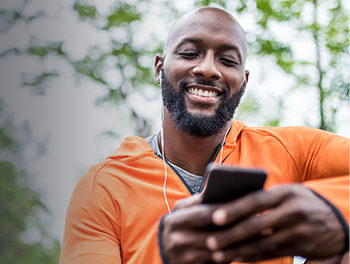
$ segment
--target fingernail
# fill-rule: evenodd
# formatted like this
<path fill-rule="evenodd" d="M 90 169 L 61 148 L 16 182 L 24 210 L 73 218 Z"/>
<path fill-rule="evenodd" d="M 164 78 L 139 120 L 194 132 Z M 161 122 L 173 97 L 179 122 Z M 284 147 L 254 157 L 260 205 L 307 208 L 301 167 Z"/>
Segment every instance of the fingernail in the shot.
<path fill-rule="evenodd" d="M 216 250 L 218 248 L 218 244 L 217 240 L 214 236 L 211 236 L 207 237 L 206 241 L 207 247 L 211 250 Z"/>
<path fill-rule="evenodd" d="M 226 224 L 227 216 L 226 211 L 225 211 L 221 209 L 218 209 L 220 210 L 215 211 L 212 216 L 213 223 L 217 225 L 222 225 Z"/>
<path fill-rule="evenodd" d="M 221 251 L 216 251 L 218 252 L 214 252 L 212 255 L 212 259 L 216 262 L 221 263 L 223 260 L 224 262 L 225 257 L 223 252 Z"/>

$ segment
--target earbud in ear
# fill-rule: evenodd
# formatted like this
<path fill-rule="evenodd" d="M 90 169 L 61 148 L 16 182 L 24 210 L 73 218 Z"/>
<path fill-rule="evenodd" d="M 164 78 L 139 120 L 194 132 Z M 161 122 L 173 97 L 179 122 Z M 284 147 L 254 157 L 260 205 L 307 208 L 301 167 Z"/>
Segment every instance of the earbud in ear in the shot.
<path fill-rule="evenodd" d="M 161 68 L 159 81 L 160 87 L 162 85 L 163 77 L 163 71 Z"/>

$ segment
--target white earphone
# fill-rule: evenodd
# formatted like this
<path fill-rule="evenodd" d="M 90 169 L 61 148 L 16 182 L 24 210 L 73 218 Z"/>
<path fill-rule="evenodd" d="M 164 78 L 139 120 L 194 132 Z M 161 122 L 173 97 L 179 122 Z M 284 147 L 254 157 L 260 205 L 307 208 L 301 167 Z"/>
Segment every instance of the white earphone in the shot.
<path fill-rule="evenodd" d="M 163 162 L 164 170 L 164 174 L 163 193 L 164 198 L 169 214 L 171 211 L 167 197 L 166 193 L 167 173 L 167 168 L 165 158 L 165 154 L 164 150 L 165 146 L 164 141 L 164 132 L 163 128 L 164 114 L 164 110 L 162 110 L 162 119 L 161 138 L 161 153 Z M 227 130 L 221 143 L 220 158 L 219 162 L 220 166 L 222 166 L 222 162 L 224 143 L 230 129 L 233 120 L 232 118 L 229 126 Z M 206 189 L 204 188 L 201 193 Z"/>
<path fill-rule="evenodd" d="M 164 170 L 164 174 L 163 193 L 164 198 L 167 208 L 168 212 L 171 213 L 171 210 L 168 201 L 166 193 L 167 173 L 167 168 L 165 159 L 165 155 L 164 148 L 165 150 L 164 141 L 164 132 L 163 128 L 164 122 L 164 108 L 162 105 L 162 115 L 161 138 L 161 153 L 163 162 Z M 233 120 L 233 118 L 232 118 L 228 127 L 226 131 L 223 139 L 221 143 L 220 158 L 219 163 L 221 167 L 222 165 L 223 149 L 225 140 L 231 127 Z M 163 77 L 163 73 L 161 70 L 160 81 L 160 85 L 161 85 Z M 204 188 L 201 193 L 206 189 Z"/>
<path fill-rule="evenodd" d="M 166 192 L 167 173 L 167 169 L 165 160 L 164 145 L 164 132 L 163 128 L 164 118 L 164 108 L 162 108 L 162 118 L 161 135 L 161 153 L 163 162 L 164 170 L 164 177 L 163 190 L 163 194 L 166 205 L 169 213 L 171 212 L 171 210 L 167 199 Z"/>

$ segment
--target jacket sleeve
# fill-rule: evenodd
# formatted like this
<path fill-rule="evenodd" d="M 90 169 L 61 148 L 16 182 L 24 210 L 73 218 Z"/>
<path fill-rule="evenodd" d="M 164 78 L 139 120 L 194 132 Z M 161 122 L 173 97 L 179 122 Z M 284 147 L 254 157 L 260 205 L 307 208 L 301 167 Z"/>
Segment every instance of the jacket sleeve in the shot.
<path fill-rule="evenodd" d="M 299 148 L 294 151 L 299 152 L 297 156 L 296 161 L 303 184 L 322 196 L 339 209 L 342 214 L 349 223 L 349 139 L 339 136 L 335 134 L 319 130 L 303 128 L 306 130 L 299 135 L 303 137 L 300 144 L 294 145 Z"/>
<path fill-rule="evenodd" d="M 298 181 L 302 181 L 304 185 L 312 190 L 318 196 L 331 207 L 339 219 L 344 229 L 346 236 L 346 245 L 344 250 L 349 250 L 349 169 L 349 139 L 324 131 L 304 128 L 299 135 L 296 135 L 294 149 L 296 155 L 295 162 L 299 172 L 299 177 Z"/>
<path fill-rule="evenodd" d="M 118 219 L 119 211 L 111 199 L 106 187 L 95 178 L 98 174 L 99 168 L 91 168 L 87 174 L 79 181 L 73 193 L 67 212 L 65 229 L 61 254 L 60 260 L 60 264 L 91 264 L 95 263 L 114 264 L 121 264 L 120 243 L 119 237 L 120 235 L 120 228 L 115 219 Z"/>

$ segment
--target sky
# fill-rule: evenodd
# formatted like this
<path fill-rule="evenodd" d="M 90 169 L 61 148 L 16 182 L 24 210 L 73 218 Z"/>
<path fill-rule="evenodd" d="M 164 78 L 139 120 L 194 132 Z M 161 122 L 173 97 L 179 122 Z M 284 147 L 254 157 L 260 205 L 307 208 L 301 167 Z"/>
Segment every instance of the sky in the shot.
<path fill-rule="evenodd" d="M 30 126 L 30 136 L 26 137 L 23 152 L 26 169 L 30 174 L 34 187 L 42 193 L 43 201 L 47 204 L 51 214 L 47 221 L 48 231 L 62 241 L 65 215 L 71 194 L 78 180 L 90 165 L 102 160 L 117 148 L 122 138 L 134 134 L 129 119 L 125 118 L 125 109 L 112 107 L 108 105 L 96 106 L 96 99 L 104 95 L 106 90 L 99 85 L 83 78 L 77 79 L 69 65 L 61 59 L 53 57 L 43 60 L 26 57 L 17 58 L 12 55 L 0 59 L 1 97 L 5 104 L 5 109 L 17 127 L 21 128 L 26 121 Z M 32 42 L 64 40 L 66 50 L 77 58 L 83 57 L 92 45 L 107 46 L 109 39 L 106 33 L 98 31 L 86 22 L 81 22 L 71 8 L 72 2 L 68 0 L 55 1 L 33 0 L 32 4 L 25 11 L 29 13 L 44 9 L 48 16 L 30 24 L 18 23 L 9 31 L 0 35 L 0 50 L 15 46 L 25 48 Z M 256 97 L 264 99 L 263 111 L 273 112 L 276 98 L 286 93 L 291 81 L 279 70 L 273 67 L 271 61 L 248 59 L 247 66 L 251 73 L 247 91 L 253 93 Z M 314 99 L 317 95 L 312 91 L 298 91 L 289 96 L 286 107 L 287 111 L 284 125 L 302 125 L 305 114 L 313 113 L 310 109 L 315 108 Z M 160 114 L 161 104 L 160 95 L 153 90 L 149 90 L 150 96 L 146 98 L 139 94 L 133 94 L 128 101 L 140 113 L 144 113 L 154 125 L 154 133 L 160 126 Z M 34 73 L 52 69 L 59 69 L 60 77 L 52 80 L 45 88 L 45 95 L 39 96 L 30 88 L 20 86 L 21 81 Z M 147 17 L 142 29 L 147 28 L 139 37 L 141 43 L 153 33 L 159 34 L 159 38 L 164 39 L 169 25 L 163 25 L 158 17 Z M 340 118 L 338 134 L 349 137 L 350 131 L 349 108 L 343 108 Z M 108 7 L 113 1 L 96 1 L 101 12 L 108 12 Z M 250 17 L 241 17 L 240 20 L 246 29 L 253 30 Z M 1 2 L 0 8 L 13 7 L 22 1 L 8 1 Z M 112 81 L 119 82 L 112 68 L 105 75 Z M 103 132 L 109 130 L 117 132 L 118 138 L 103 136 Z M 273 25 L 277 31 L 284 32 L 284 28 L 279 25 Z M 299 44 L 304 49 L 311 44 L 304 42 Z M 247 125 L 259 125 L 259 121 L 253 120 Z M 291 36 L 280 34 L 283 39 Z"/>

